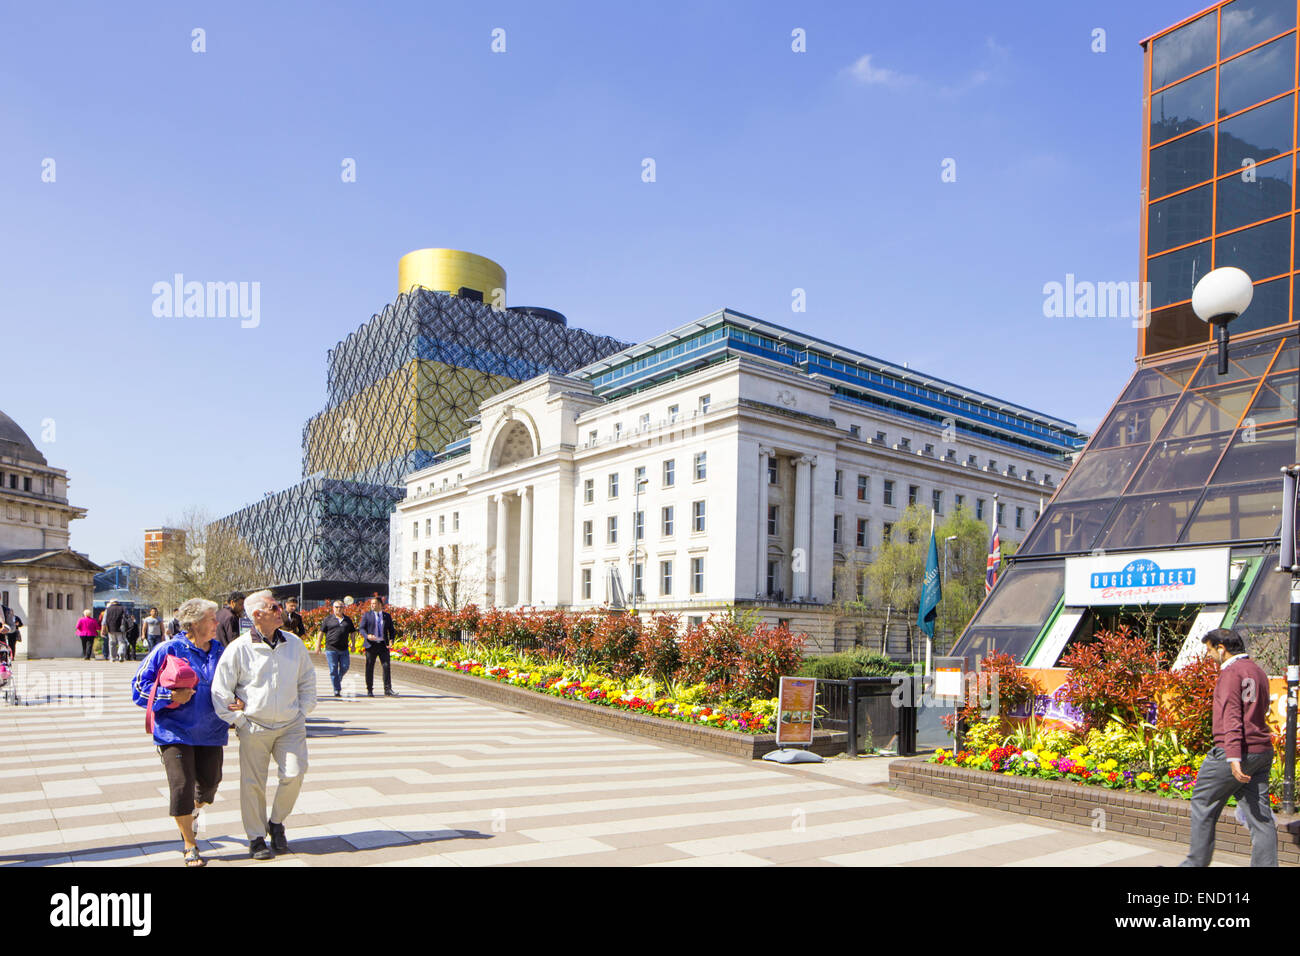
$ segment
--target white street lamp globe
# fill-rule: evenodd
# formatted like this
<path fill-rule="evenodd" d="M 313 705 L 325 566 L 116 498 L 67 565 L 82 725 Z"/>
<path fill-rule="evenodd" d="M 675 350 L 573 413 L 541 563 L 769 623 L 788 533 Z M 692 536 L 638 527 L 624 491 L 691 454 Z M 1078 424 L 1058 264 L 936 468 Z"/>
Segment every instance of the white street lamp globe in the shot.
<path fill-rule="evenodd" d="M 1210 272 L 1200 279 L 1193 290 L 1192 307 L 1197 316 L 1203 321 L 1217 325 L 1225 324 L 1243 313 L 1252 301 L 1253 287 L 1250 277 L 1241 269 L 1234 267 L 1221 267 Z"/>

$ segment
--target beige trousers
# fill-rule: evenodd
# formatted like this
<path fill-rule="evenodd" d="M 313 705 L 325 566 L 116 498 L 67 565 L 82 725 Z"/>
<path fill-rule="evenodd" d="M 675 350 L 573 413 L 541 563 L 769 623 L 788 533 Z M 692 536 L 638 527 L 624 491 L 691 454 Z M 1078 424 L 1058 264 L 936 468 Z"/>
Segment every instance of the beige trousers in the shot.
<path fill-rule="evenodd" d="M 274 759 L 278 772 L 278 783 L 269 819 L 278 824 L 283 824 L 297 800 L 308 765 L 305 718 L 301 718 L 281 729 L 265 729 L 252 724 L 242 730 L 237 730 L 240 754 L 240 796 L 242 823 L 250 841 L 266 836 L 267 813 L 266 790 L 270 760 Z"/>

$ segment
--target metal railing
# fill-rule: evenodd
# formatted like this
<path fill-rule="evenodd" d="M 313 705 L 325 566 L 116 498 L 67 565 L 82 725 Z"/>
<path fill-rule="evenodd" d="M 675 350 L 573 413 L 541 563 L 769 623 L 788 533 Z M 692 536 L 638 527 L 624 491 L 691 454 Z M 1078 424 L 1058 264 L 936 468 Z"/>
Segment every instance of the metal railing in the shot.
<path fill-rule="evenodd" d="M 911 675 L 895 675 L 891 677 L 860 677 L 845 679 L 817 679 L 816 710 L 822 729 L 847 733 L 846 753 L 856 757 L 865 744 L 875 750 L 882 749 L 893 750 L 901 756 L 911 756 L 917 752 L 918 701 L 920 693 L 894 695 L 902 681 L 917 681 Z"/>

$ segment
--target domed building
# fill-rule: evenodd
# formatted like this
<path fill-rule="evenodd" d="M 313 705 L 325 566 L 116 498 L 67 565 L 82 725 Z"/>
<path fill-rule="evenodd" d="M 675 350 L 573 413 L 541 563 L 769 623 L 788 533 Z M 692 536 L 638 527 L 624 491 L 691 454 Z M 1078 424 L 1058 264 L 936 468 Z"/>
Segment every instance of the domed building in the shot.
<path fill-rule="evenodd" d="M 94 574 L 103 570 L 83 554 L 70 550 L 69 522 L 85 516 L 87 510 L 68 504 L 66 471 L 50 466 L 45 456 L 17 423 L 0 411 L 0 598 L 24 623 L 18 656 L 71 657 L 81 653 L 75 625 L 83 609 L 92 607 Z"/>

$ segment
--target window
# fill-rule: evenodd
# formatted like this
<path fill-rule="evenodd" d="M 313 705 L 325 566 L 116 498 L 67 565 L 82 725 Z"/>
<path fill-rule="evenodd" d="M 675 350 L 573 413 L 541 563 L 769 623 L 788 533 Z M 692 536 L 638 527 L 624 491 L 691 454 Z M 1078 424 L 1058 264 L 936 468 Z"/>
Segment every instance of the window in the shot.
<path fill-rule="evenodd" d="M 54 609 L 54 594 L 51 592 L 47 592 L 46 599 L 47 609 Z"/>
<path fill-rule="evenodd" d="M 646 476 L 646 470 L 645 466 L 637 466 L 634 471 L 634 493 L 638 491 L 643 485 L 647 481 Z"/>
<path fill-rule="evenodd" d="M 585 520 L 582 525 L 583 531 L 583 546 L 588 548 L 592 547 L 593 541 L 593 522 L 590 520 Z"/>
<path fill-rule="evenodd" d="M 586 479 L 584 483 L 584 503 L 594 503 L 594 479 Z"/>
<path fill-rule="evenodd" d="M 640 416 L 639 425 L 640 430 L 645 431 L 649 429 L 650 423 L 650 416 L 648 413 L 644 413 Z"/>
<path fill-rule="evenodd" d="M 774 505 L 769 505 L 767 519 L 767 533 L 770 537 L 778 535 L 778 506 Z"/>
<path fill-rule="evenodd" d="M 707 477 L 707 452 L 697 452 L 694 457 L 694 478 L 696 481 L 703 480 Z"/>
<path fill-rule="evenodd" d="M 886 432 L 882 431 L 877 431 L 875 438 L 876 442 L 883 444 L 887 444 L 887 436 Z"/>
<path fill-rule="evenodd" d="M 634 597 L 639 598 L 644 598 L 643 562 L 633 562 L 632 584 Z"/>
<path fill-rule="evenodd" d="M 934 452 L 934 445 L 927 442 L 924 446 L 924 454 L 928 456 L 933 456 Z"/>
<path fill-rule="evenodd" d="M 973 454 L 968 455 L 967 464 L 973 467 L 977 467 L 978 465 L 977 455 Z"/>
<path fill-rule="evenodd" d="M 1008 464 L 1006 475 L 1013 477 L 1017 476 L 1017 470 L 1015 464 Z"/>
<path fill-rule="evenodd" d="M 842 515 L 836 514 L 833 518 L 833 544 L 838 546 L 841 542 L 842 522 Z"/>
<path fill-rule="evenodd" d="M 1005 523 L 1004 515 L 1005 505 L 1000 502 L 997 506 L 997 524 L 1000 526 Z"/>
<path fill-rule="evenodd" d="M 419 552 L 412 552 L 412 562 L 411 569 L 413 573 L 418 572 L 418 568 Z"/>
<path fill-rule="evenodd" d="M 597 444 L 598 440 L 598 434 L 597 430 L 590 430 L 588 434 L 588 445 L 593 445 Z"/>
<path fill-rule="evenodd" d="M 771 595 L 776 593 L 778 589 L 779 563 L 774 560 L 767 561 L 766 578 L 766 594 Z"/>
<path fill-rule="evenodd" d="M 882 526 L 882 543 L 889 543 L 892 537 L 892 523 L 885 522 Z"/>
<path fill-rule="evenodd" d="M 697 628 L 702 626 L 704 620 L 703 616 L 688 616 L 688 628 Z"/>
<path fill-rule="evenodd" d="M 692 577 L 691 594 L 702 594 L 704 590 L 704 557 L 695 557 L 691 559 L 691 571 Z"/>
<path fill-rule="evenodd" d="M 936 514 L 943 514 L 943 492 L 938 490 L 932 490 L 932 508 Z"/>
<path fill-rule="evenodd" d="M 769 457 L 767 468 L 767 479 L 769 485 L 778 485 L 779 473 L 777 460 L 775 456 Z"/>
<path fill-rule="evenodd" d="M 452 517 L 453 519 L 453 526 L 452 531 L 459 531 L 459 511 L 453 513 Z"/>
<path fill-rule="evenodd" d="M 413 523 L 413 540 L 418 540 L 419 536 L 419 522 L 417 521 Z"/>
<path fill-rule="evenodd" d="M 693 531 L 698 533 L 706 531 L 706 518 L 705 501 L 702 500 L 693 502 Z"/>
<path fill-rule="evenodd" d="M 862 501 L 868 501 L 869 480 L 868 476 L 862 475 L 857 475 L 857 500 Z"/>
<path fill-rule="evenodd" d="M 994 459 L 989 459 L 988 468 L 989 471 L 997 471 L 997 461 Z"/>
<path fill-rule="evenodd" d="M 644 539 L 644 511 L 635 511 L 634 528 L 634 540 L 639 541 Z"/>
<path fill-rule="evenodd" d="M 901 450 L 910 450 L 910 438 L 905 437 L 900 439 L 899 446 Z"/>
<path fill-rule="evenodd" d="M 959 509 L 964 507 L 965 496 L 961 494 L 957 494 L 955 497 L 955 508 Z"/>
<path fill-rule="evenodd" d="M 979 498 L 976 502 L 976 519 L 981 521 L 984 519 L 985 499 Z"/>
<path fill-rule="evenodd" d="M 671 487 L 675 485 L 675 459 L 668 459 L 663 462 L 662 469 L 662 479 L 664 487 Z"/>
<path fill-rule="evenodd" d="M 668 407 L 668 419 L 670 423 L 675 423 L 679 416 L 679 406 L 675 404 Z"/>
<path fill-rule="evenodd" d="M 666 537 L 671 537 L 674 533 L 674 506 L 664 506 L 661 511 L 661 521 L 662 535 Z"/>
<path fill-rule="evenodd" d="M 860 425 L 854 424 L 855 425 L 850 425 L 849 429 L 850 435 L 854 438 L 860 438 L 861 433 L 861 429 Z"/>
<path fill-rule="evenodd" d="M 67 593 L 65 600 L 65 608 L 72 609 L 73 605 L 73 594 Z"/>
<path fill-rule="evenodd" d="M 669 560 L 660 561 L 660 594 L 663 596 L 669 596 L 672 592 L 672 584 L 673 562 Z"/>
<path fill-rule="evenodd" d="M 708 393 L 700 396 L 698 402 L 699 414 L 703 415 L 708 413 L 710 409 L 711 397 Z"/>
<path fill-rule="evenodd" d="M 425 533 L 426 537 L 431 536 L 432 524 L 432 518 L 427 518 L 425 522 Z M 440 528 L 440 534 L 442 529 Z"/>
<path fill-rule="evenodd" d="M 1016 507 L 1015 528 L 1018 529 L 1023 529 L 1024 525 L 1024 507 Z"/>
<path fill-rule="evenodd" d="M 608 476 L 608 499 L 617 499 L 619 492 L 619 477 L 618 473 L 613 473 Z"/>
<path fill-rule="evenodd" d="M 31 477 L 26 475 L 23 479 L 23 490 L 30 493 L 32 486 Z"/>
<path fill-rule="evenodd" d="M 607 518 L 607 544 L 617 544 L 617 522 L 618 520 L 616 516 L 611 516 Z"/>
<path fill-rule="evenodd" d="M 837 497 L 842 497 L 842 483 L 843 473 L 840 469 L 835 471 L 834 486 L 834 495 Z"/>
<path fill-rule="evenodd" d="M 581 578 L 582 600 L 590 600 L 592 595 L 592 568 L 583 568 Z"/>
<path fill-rule="evenodd" d="M 867 548 L 868 519 L 860 517 L 857 521 L 856 548 Z"/>
<path fill-rule="evenodd" d="M 446 527 L 446 515 L 439 515 L 439 535 L 445 533 Z"/>
<path fill-rule="evenodd" d="M 57 610 L 63 610 L 63 596 L 61 592 L 55 595 L 55 604 Z"/>
<path fill-rule="evenodd" d="M 887 506 L 894 506 L 894 488 L 895 482 L 892 480 L 884 480 L 883 503 Z"/>
<path fill-rule="evenodd" d="M 917 504 L 919 496 L 919 486 L 909 485 L 908 498 L 909 507 Z"/>
<path fill-rule="evenodd" d="M 432 569 L 432 549 L 425 549 L 425 570 L 427 571 Z M 440 555 L 440 564 L 441 562 L 441 554 L 442 548 L 439 549 Z"/>
<path fill-rule="evenodd" d="M 613 434 L 613 439 L 617 440 L 621 438 L 622 428 L 621 422 L 614 423 Z"/>

